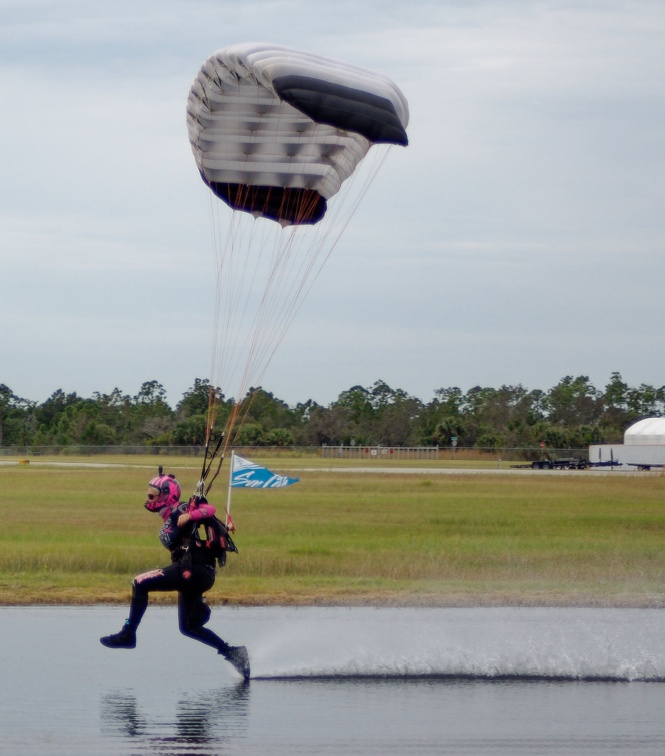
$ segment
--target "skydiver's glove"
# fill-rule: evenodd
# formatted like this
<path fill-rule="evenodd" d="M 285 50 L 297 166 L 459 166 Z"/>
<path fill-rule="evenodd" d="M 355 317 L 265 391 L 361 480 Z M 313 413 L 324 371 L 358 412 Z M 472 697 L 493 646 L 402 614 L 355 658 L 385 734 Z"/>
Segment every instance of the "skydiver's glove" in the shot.
<path fill-rule="evenodd" d="M 229 513 L 227 511 L 226 516 L 226 523 L 227 531 L 230 533 L 235 533 L 236 531 L 236 527 Z"/>

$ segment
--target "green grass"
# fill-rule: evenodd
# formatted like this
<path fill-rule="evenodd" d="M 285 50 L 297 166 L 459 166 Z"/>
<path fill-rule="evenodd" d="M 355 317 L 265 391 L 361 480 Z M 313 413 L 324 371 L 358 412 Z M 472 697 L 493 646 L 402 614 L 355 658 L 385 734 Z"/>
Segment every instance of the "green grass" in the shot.
<path fill-rule="evenodd" d="M 301 483 L 283 490 L 234 490 L 232 510 L 238 529 L 236 540 L 241 554 L 231 555 L 210 596 L 211 603 L 263 604 L 274 603 L 458 605 L 598 605 L 665 606 L 665 476 L 645 474 L 596 476 L 592 474 L 507 476 L 433 475 L 425 467 L 419 475 L 300 471 Z M 0 535 L 0 603 L 66 603 L 127 602 L 132 575 L 169 562 L 156 537 L 161 520 L 145 511 L 142 505 L 152 459 L 91 459 L 95 462 L 110 461 L 115 467 L 48 467 L 41 464 L 0 466 L 0 512 L 4 523 Z M 198 473 L 197 460 L 167 460 L 188 494 L 193 489 Z M 299 460 L 261 460 L 280 473 L 300 467 Z M 222 510 L 226 494 L 224 471 L 210 501 Z"/>

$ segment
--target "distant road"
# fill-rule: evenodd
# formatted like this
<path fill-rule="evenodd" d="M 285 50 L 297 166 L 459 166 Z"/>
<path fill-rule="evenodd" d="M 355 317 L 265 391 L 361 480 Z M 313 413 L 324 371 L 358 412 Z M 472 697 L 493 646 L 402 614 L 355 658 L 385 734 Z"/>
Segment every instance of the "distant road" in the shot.
<path fill-rule="evenodd" d="M 424 468 L 389 468 L 385 467 L 351 468 L 332 467 L 326 468 L 292 468 L 304 472 L 308 470 L 320 472 L 368 473 L 373 474 L 406 474 L 437 475 L 494 475 L 563 476 L 567 475 L 578 476 L 591 475 L 595 476 L 608 475 L 645 474 L 645 471 L 637 471 L 633 469 L 620 470 L 602 469 L 570 470 L 537 470 L 528 468 L 524 469 L 511 468 L 507 466 L 489 468 L 436 468 L 430 467 Z M 662 474 L 659 470 L 656 474 Z"/>
<path fill-rule="evenodd" d="M 462 467 L 458 468 L 440 467 L 320 467 L 300 466 L 292 464 L 293 460 L 285 460 L 285 464 L 279 464 L 279 471 L 340 473 L 402 475 L 496 475 L 549 476 L 560 476 L 653 475 L 663 475 L 662 471 L 642 471 L 632 468 L 621 470 L 605 468 L 580 470 L 541 470 L 512 468 L 505 464 L 500 467 L 482 468 Z M 107 468 L 120 467 L 140 468 L 154 470 L 155 464 L 143 464 L 53 461 L 31 459 L 29 464 L 35 466 Z M 21 463 L 16 460 L 0 460 L 0 466 L 16 466 Z M 178 469 L 199 469 L 199 463 L 188 466 L 178 465 Z"/>

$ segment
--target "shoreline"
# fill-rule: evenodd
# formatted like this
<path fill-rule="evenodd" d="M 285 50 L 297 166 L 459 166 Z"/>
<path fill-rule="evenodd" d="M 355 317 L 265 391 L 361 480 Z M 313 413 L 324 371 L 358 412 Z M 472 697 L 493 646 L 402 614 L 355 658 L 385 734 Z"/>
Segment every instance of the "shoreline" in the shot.
<path fill-rule="evenodd" d="M 208 603 L 213 608 L 256 608 L 276 606 L 298 608 L 324 607 L 413 609 L 508 608 L 661 609 L 665 608 L 665 599 L 661 596 L 520 596 L 423 596 L 406 598 L 365 596 L 332 598 L 328 597 L 287 598 L 283 596 L 268 599 L 215 597 L 207 594 Z M 129 605 L 130 597 L 129 592 L 126 597 L 93 599 L 86 597 L 69 598 L 28 596 L 20 600 L 0 599 L 0 608 L 125 606 Z M 150 606 L 176 606 L 177 597 L 170 595 L 151 599 Z"/>

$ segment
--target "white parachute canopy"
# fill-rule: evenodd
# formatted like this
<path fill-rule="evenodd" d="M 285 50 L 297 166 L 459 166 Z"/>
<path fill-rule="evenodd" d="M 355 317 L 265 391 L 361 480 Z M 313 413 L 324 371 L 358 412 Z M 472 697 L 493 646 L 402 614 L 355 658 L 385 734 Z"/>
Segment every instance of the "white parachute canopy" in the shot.
<path fill-rule="evenodd" d="M 286 48 L 257 44 L 242 44 L 219 50 L 206 61 L 192 86 L 187 105 L 188 134 L 197 165 L 204 181 L 214 193 L 232 207 L 287 224 L 315 223 L 324 215 L 327 200 L 337 193 L 373 144 L 407 144 L 408 105 L 400 90 L 387 78 L 346 64 Z"/>
<path fill-rule="evenodd" d="M 258 385 L 271 358 L 314 280 L 334 247 L 391 146 L 407 144 L 408 105 L 403 94 L 390 79 L 355 66 L 279 46 L 253 43 L 235 45 L 217 51 L 203 65 L 192 85 L 187 102 L 187 129 L 196 165 L 204 183 L 210 190 L 211 227 L 216 256 L 217 309 L 211 384 L 240 401 L 250 387 Z"/>

